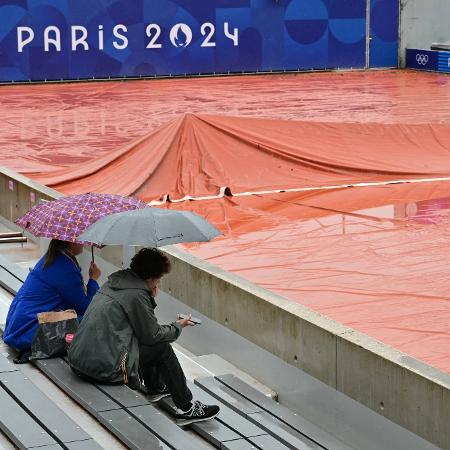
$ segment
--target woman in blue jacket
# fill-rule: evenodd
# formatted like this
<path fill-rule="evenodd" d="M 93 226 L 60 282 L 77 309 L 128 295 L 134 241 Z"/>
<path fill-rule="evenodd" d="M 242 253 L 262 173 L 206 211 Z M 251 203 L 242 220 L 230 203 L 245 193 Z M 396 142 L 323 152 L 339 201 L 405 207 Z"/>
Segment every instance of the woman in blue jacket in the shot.
<path fill-rule="evenodd" d="M 55 311 L 69 309 L 74 309 L 79 316 L 83 315 L 99 286 L 96 280 L 100 277 L 100 269 L 92 262 L 89 271 L 89 280 L 86 287 L 83 280 L 80 267 L 75 257 L 83 252 L 83 244 L 66 242 L 53 239 L 50 243 L 48 250 L 31 271 L 12 302 L 8 312 L 3 339 L 5 343 L 20 351 L 18 362 L 26 362 L 34 335 L 38 327 L 37 314 L 41 312 Z"/>

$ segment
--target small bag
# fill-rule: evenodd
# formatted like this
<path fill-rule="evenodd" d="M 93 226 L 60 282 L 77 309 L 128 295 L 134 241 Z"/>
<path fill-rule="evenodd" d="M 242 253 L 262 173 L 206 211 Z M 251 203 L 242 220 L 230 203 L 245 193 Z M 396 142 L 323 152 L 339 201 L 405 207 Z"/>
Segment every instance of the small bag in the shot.
<path fill-rule="evenodd" d="M 77 315 L 75 310 L 67 310 L 65 311 L 59 311 L 45 312 L 37 314 L 39 325 L 32 342 L 31 349 L 31 355 L 30 359 L 43 359 L 61 356 L 65 356 L 67 347 L 65 338 L 67 334 L 74 334 L 77 330 L 79 325 Z"/>

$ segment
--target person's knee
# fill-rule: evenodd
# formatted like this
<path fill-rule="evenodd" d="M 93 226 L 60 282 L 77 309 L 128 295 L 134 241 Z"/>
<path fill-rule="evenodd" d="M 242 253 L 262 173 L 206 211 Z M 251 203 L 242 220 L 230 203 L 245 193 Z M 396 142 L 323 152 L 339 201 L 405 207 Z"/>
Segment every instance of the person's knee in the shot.
<path fill-rule="evenodd" d="M 175 355 L 172 347 L 170 344 L 165 342 L 165 343 L 158 344 L 160 345 L 160 350 L 161 354 L 168 357 L 169 356 L 173 356 Z"/>
<path fill-rule="evenodd" d="M 162 343 L 158 343 L 153 346 L 153 352 L 157 355 L 158 359 L 166 359 L 175 356 L 175 354 L 172 347 L 170 343 L 164 342 L 160 342 Z"/>
<path fill-rule="evenodd" d="M 166 342 L 161 342 L 163 343 L 158 343 L 151 346 L 140 346 L 140 359 L 143 361 L 152 361 L 157 363 L 173 359 L 174 357 L 176 360 L 176 356 L 171 345 Z"/>

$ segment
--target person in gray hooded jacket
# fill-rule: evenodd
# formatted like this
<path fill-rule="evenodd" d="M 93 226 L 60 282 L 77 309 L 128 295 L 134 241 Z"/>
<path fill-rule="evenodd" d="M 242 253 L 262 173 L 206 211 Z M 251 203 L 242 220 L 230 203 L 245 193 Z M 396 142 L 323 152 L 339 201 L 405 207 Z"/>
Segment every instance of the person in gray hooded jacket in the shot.
<path fill-rule="evenodd" d="M 108 383 L 124 383 L 135 389 L 140 388 L 142 376 L 150 401 L 157 401 L 170 394 L 177 409 L 176 414 L 177 424 L 182 425 L 215 417 L 219 411 L 219 407 L 215 405 L 205 405 L 192 399 L 192 395 L 186 383 L 186 378 L 170 343 L 176 340 L 184 327 L 195 325 L 188 318 L 179 320 L 167 325 L 160 325 L 154 313 L 160 280 L 162 276 L 170 271 L 170 261 L 162 252 L 153 248 L 143 248 L 133 257 L 129 269 L 117 271 L 109 276 L 108 280 L 96 294 L 88 308 L 68 352 L 70 367 L 79 375 L 89 380 Z"/>

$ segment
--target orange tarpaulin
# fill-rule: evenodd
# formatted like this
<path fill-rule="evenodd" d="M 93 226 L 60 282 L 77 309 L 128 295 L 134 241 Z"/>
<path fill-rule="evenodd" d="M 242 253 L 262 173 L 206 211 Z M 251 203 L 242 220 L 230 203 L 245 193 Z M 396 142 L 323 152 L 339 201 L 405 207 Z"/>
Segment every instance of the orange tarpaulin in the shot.
<path fill-rule="evenodd" d="M 221 187 L 227 187 L 234 193 L 265 190 L 288 189 L 367 182 L 450 176 L 450 124 L 424 124 L 410 125 L 307 122 L 197 115 L 188 114 L 183 116 L 123 147 L 102 157 L 49 174 L 29 173 L 30 177 L 67 194 L 93 191 L 98 192 L 136 195 L 147 201 L 158 199 L 163 195 L 176 199 L 218 194 Z"/>
<path fill-rule="evenodd" d="M 214 114 L 305 121 L 415 124 L 420 123 L 450 123 L 450 79 L 449 75 L 401 70 L 369 71 L 218 77 L 204 78 L 71 83 L 30 85 L 0 86 L 0 163 L 20 172 L 41 171 L 50 172 L 55 166 L 68 166 L 107 154 L 186 113 Z"/>
<path fill-rule="evenodd" d="M 225 236 L 209 243 L 189 245 L 189 251 L 197 256 L 290 299 L 296 301 L 344 324 L 360 331 L 450 374 L 450 279 L 447 261 L 450 236 L 450 182 L 442 183 L 406 184 L 373 187 L 365 187 L 297 194 L 284 193 L 261 197 L 242 197 L 174 204 L 170 208 L 190 209 L 203 215 L 221 228 Z"/>
<path fill-rule="evenodd" d="M 415 224 L 437 225 L 441 223 L 441 216 L 449 206 L 450 200 L 445 200 L 450 194 L 450 181 L 445 182 L 405 183 L 388 185 L 334 189 L 330 190 L 320 189 L 313 191 L 230 197 L 206 200 L 177 203 L 166 203 L 160 207 L 190 210 L 203 216 L 218 226 L 225 236 L 216 238 L 216 242 L 258 231 L 276 228 L 281 224 L 288 224 L 312 219 L 311 224 L 316 220 L 328 216 L 333 224 L 336 220 L 339 228 L 345 232 L 345 228 L 350 226 L 349 220 L 374 232 L 379 228 L 385 229 L 390 223 L 392 227 L 408 227 Z M 212 243 L 198 245 L 206 251 L 213 247 Z M 197 248 L 197 244 L 190 244 L 189 249 Z"/>
<path fill-rule="evenodd" d="M 220 187 L 227 186 L 232 194 L 272 190 L 266 193 L 171 204 L 164 206 L 195 210 L 225 231 L 225 238 L 204 245 L 190 246 L 191 252 L 288 298 L 297 301 L 343 323 L 366 333 L 442 369 L 450 371 L 449 329 L 450 309 L 450 282 L 438 283 L 446 274 L 445 258 L 448 250 L 441 243 L 450 238 L 448 208 L 450 202 L 437 202 L 442 207 L 424 216 L 406 213 L 419 210 L 413 200 L 447 197 L 450 192 L 450 124 L 416 124 L 412 125 L 305 122 L 196 115 L 186 115 L 101 158 L 50 174 L 30 174 L 36 179 L 67 193 L 91 191 L 135 194 L 148 201 L 168 195 L 173 199 L 217 194 Z M 447 178 L 448 182 L 383 184 L 397 180 L 424 180 L 438 177 Z M 278 193 L 273 190 L 317 187 L 332 185 L 337 188 Z M 377 186 L 351 187 L 342 186 L 361 182 L 381 183 Z M 431 343 L 432 348 L 423 349 L 423 342 Z M 423 219 L 431 220 L 430 226 L 423 226 Z"/>
<path fill-rule="evenodd" d="M 217 195 L 221 187 L 228 187 L 235 196 L 165 204 L 161 207 L 191 209 L 208 218 L 226 234 L 210 243 L 190 245 L 187 250 L 286 297 L 286 301 L 296 301 L 450 373 L 450 279 L 447 268 L 450 221 L 450 128 L 450 78 L 445 75 L 401 71 L 366 72 L 238 77 L 0 87 L 0 163 L 68 193 L 91 191 L 133 193 L 147 200 Z M 360 182 L 373 183 L 369 186 L 356 186 Z M 294 192 L 274 192 L 288 189 L 298 189 Z"/>

